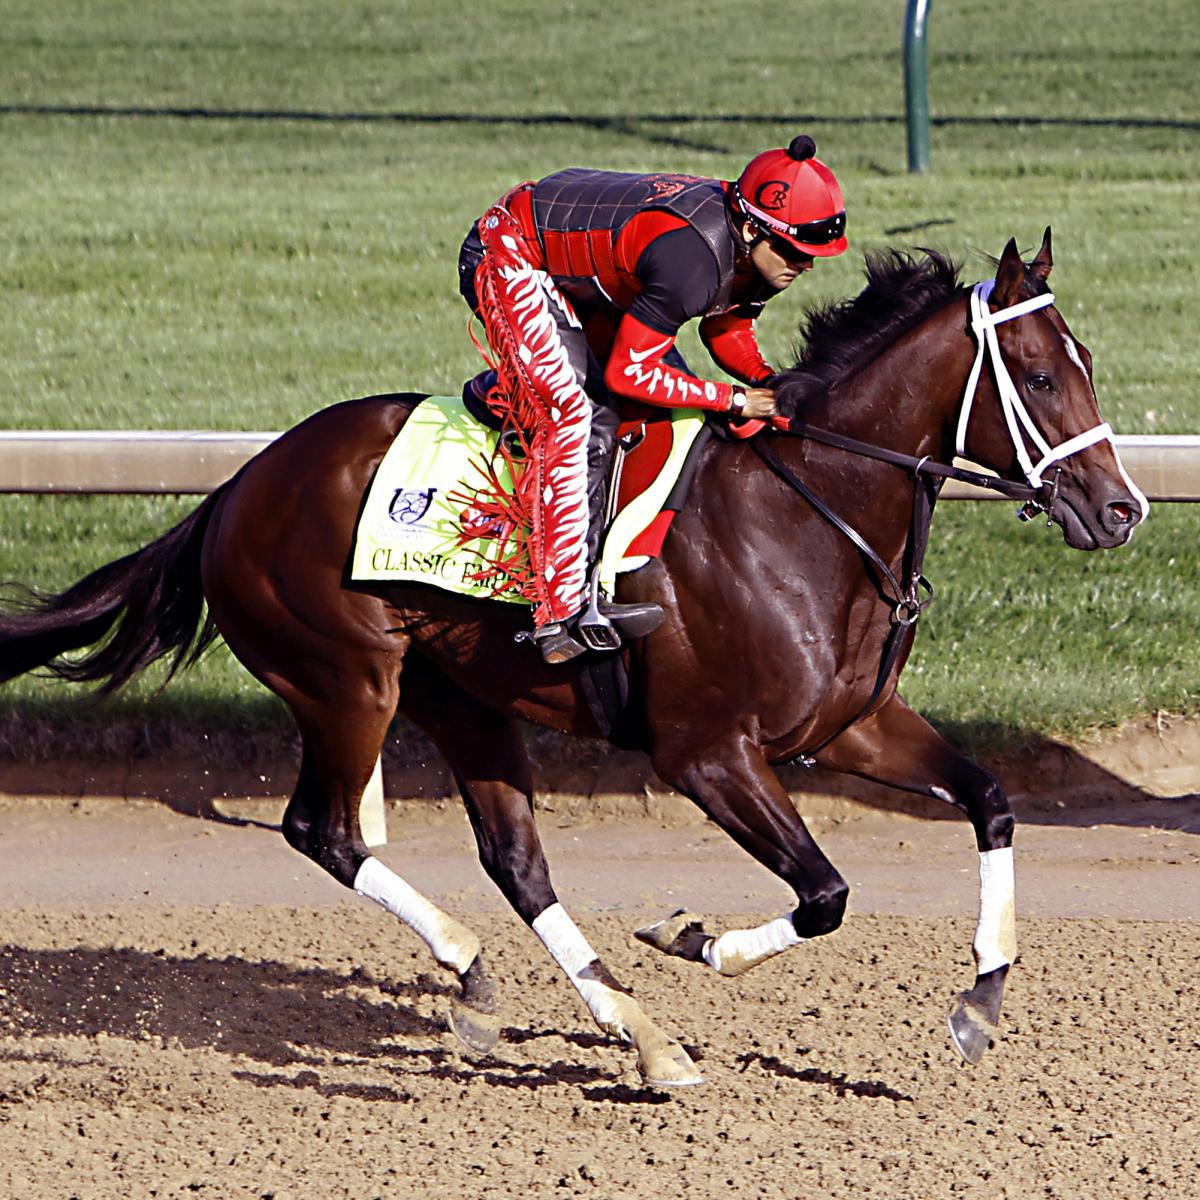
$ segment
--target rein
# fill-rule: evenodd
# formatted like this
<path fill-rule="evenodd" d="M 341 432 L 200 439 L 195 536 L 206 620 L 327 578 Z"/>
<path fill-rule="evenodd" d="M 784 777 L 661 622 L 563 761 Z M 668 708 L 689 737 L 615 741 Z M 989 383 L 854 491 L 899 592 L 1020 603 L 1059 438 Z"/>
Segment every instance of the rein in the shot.
<path fill-rule="evenodd" d="M 1059 470 L 1048 483 L 1041 474 L 1048 466 L 1113 435 L 1105 423 L 1052 448 L 1045 442 L 1022 403 L 1001 356 L 995 330 L 997 325 L 1054 303 L 1054 295 L 1047 293 L 992 313 L 986 304 L 995 284 L 989 281 L 975 285 L 971 295 L 972 330 L 978 339 L 978 351 L 967 380 L 957 428 L 957 452 L 963 454 L 968 425 L 983 364 L 989 353 L 1005 421 L 1027 483 L 1023 484 L 933 460 L 930 456 L 917 457 L 841 435 L 794 419 L 774 418 L 769 428 L 778 435 L 799 437 L 889 464 L 912 473 L 914 480 L 914 501 L 901 582 L 888 564 L 863 536 L 823 502 L 776 454 L 768 438 L 749 436 L 750 443 L 763 462 L 853 544 L 876 569 L 883 598 L 892 606 L 890 628 L 872 693 L 859 712 L 819 744 L 794 756 L 790 762 L 813 767 L 817 754 L 868 713 L 879 699 L 907 640 L 911 641 L 917 619 L 934 600 L 934 589 L 922 572 L 934 506 L 942 482 L 949 479 L 971 484 L 1022 502 L 1017 516 L 1027 521 L 1039 512 L 1050 513 L 1057 499 Z M 1043 456 L 1036 465 L 1030 460 L 1021 427 Z"/>

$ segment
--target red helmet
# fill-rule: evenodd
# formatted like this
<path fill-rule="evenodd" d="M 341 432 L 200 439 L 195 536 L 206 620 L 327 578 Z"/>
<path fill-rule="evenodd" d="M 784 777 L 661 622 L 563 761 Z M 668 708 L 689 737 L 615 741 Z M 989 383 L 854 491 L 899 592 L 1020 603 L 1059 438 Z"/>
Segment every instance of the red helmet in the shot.
<path fill-rule="evenodd" d="M 745 168 L 734 186 L 735 207 L 763 228 L 785 239 L 806 254 L 821 257 L 839 255 L 846 249 L 844 205 L 840 188 L 832 171 L 815 156 L 815 143 L 811 137 L 801 135 L 792 139 L 788 147 L 768 150 L 756 156 Z"/>

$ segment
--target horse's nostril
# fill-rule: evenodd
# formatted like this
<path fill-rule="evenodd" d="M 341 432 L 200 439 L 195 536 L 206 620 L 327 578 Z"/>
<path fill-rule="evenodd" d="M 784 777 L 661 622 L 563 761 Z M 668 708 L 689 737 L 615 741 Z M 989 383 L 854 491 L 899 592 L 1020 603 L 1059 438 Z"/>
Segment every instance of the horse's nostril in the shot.
<path fill-rule="evenodd" d="M 1111 517 L 1119 524 L 1127 524 L 1133 520 L 1135 516 L 1133 508 L 1128 502 L 1114 502 L 1107 505 L 1107 510 Z"/>

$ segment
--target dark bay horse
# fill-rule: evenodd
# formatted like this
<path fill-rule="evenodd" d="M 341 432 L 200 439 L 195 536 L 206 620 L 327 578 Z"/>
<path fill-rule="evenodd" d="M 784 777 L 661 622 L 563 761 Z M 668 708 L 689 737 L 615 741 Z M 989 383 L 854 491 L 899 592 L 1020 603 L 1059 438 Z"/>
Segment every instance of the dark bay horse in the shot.
<path fill-rule="evenodd" d="M 966 813 L 980 849 L 980 916 L 974 942 L 977 976 L 950 1014 L 960 1051 L 974 1062 L 989 1043 L 1015 947 L 1011 809 L 998 781 L 953 748 L 901 700 L 895 685 L 911 643 L 892 636 L 919 608 L 912 542 L 921 481 L 929 463 L 948 463 L 957 452 L 1024 486 L 1079 550 L 1124 544 L 1148 507 L 1122 467 L 1097 410 L 1088 351 L 1072 336 L 1046 287 L 1051 259 L 1049 232 L 1028 266 L 1010 240 L 992 282 L 967 288 L 940 255 L 882 254 L 869 261 L 866 290 L 809 318 L 806 356 L 777 380 L 780 412 L 809 426 L 909 456 L 893 462 L 780 431 L 709 443 L 661 559 L 622 579 L 620 598 L 656 601 L 667 613 L 661 628 L 625 650 L 640 744 L 658 773 L 796 892 L 796 909 L 756 928 L 712 935 L 683 913 L 638 934 L 656 947 L 732 976 L 841 924 L 849 888 L 807 830 L 772 767 L 806 754 L 822 767 L 939 798 Z M 529 620 L 520 607 L 454 596 L 425 587 L 349 583 L 347 562 L 362 497 L 382 456 L 421 397 L 395 394 L 334 405 L 286 432 L 163 537 L 55 595 L 34 597 L 0 616 L 0 681 L 37 668 L 113 690 L 164 654 L 176 669 L 193 661 L 218 631 L 247 669 L 291 707 L 303 741 L 302 766 L 282 827 L 287 843 L 409 924 L 462 983 L 450 1023 L 470 1047 L 490 1050 L 500 1027 L 478 937 L 421 896 L 368 852 L 358 830 L 358 805 L 397 709 L 427 731 L 449 761 L 469 814 L 484 869 L 570 978 L 601 1028 L 635 1046 L 642 1076 L 659 1085 L 700 1081 L 683 1047 L 660 1031 L 602 963 L 556 899 L 533 819 L 531 772 L 517 723 L 522 718 L 580 736 L 597 736 L 577 663 L 551 667 L 513 638 Z M 790 474 L 870 542 L 869 554 L 794 491 Z M 887 573 L 902 581 L 900 597 L 883 587 Z"/>

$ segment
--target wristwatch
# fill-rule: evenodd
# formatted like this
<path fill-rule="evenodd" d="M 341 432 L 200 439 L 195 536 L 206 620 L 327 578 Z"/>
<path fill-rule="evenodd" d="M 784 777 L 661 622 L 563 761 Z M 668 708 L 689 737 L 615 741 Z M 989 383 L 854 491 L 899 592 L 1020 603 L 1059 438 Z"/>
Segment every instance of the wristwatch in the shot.
<path fill-rule="evenodd" d="M 733 415 L 741 417 L 747 400 L 746 392 L 735 388 L 732 392 L 730 410 Z"/>

